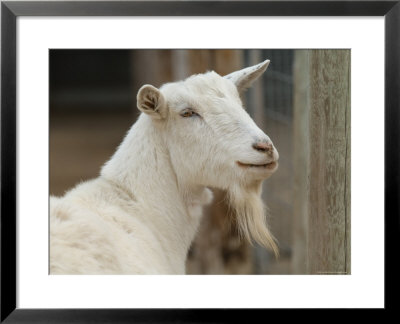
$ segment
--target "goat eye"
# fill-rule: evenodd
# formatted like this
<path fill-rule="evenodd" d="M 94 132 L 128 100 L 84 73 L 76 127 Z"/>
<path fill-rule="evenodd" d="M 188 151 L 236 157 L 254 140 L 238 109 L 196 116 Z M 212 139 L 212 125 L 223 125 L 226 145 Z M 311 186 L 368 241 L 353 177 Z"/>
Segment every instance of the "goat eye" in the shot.
<path fill-rule="evenodd" d="M 190 109 L 184 109 L 186 110 L 182 111 L 180 115 L 183 117 L 191 117 L 195 115 L 196 115 L 196 113 Z"/>

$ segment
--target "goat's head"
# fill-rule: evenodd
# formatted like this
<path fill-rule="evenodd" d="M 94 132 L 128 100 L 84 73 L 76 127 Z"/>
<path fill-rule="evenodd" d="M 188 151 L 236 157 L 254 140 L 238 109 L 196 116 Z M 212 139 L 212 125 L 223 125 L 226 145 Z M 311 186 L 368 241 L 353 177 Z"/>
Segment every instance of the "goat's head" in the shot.
<path fill-rule="evenodd" d="M 236 212 L 239 228 L 246 237 L 277 250 L 274 240 L 266 226 L 264 208 L 261 198 L 261 182 L 277 170 L 279 155 L 271 140 L 254 122 L 244 109 L 240 97 L 244 91 L 259 77 L 263 74 L 269 64 L 268 60 L 257 65 L 234 72 L 224 77 L 212 72 L 192 76 L 183 81 L 165 84 L 159 89 L 149 85 L 144 85 L 137 94 L 138 109 L 151 116 L 169 151 L 170 158 L 179 180 L 188 185 L 203 185 L 227 190 L 231 205 Z"/>

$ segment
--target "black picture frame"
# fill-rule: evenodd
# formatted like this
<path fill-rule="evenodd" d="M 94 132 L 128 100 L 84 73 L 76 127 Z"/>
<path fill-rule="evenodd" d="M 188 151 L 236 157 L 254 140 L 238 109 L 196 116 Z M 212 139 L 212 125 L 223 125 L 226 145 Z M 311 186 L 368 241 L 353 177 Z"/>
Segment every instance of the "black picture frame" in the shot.
<path fill-rule="evenodd" d="M 393 243 L 399 236 L 399 208 L 400 204 L 399 185 L 399 138 L 400 116 L 399 112 L 400 94 L 400 0 L 394 1 L 153 1 L 24 1 L 1 1 L 1 8 L 1 316 L 0 321 L 7 323 L 80 323 L 99 322 L 103 323 L 160 322 L 188 323 L 203 322 L 236 322 L 243 316 L 250 318 L 267 318 L 266 310 L 217 309 L 211 310 L 175 309 L 16 309 L 16 125 L 16 19 L 20 16 L 385 16 L 385 22 L 385 309 L 396 307 L 394 298 L 390 298 L 398 281 L 395 267 L 388 265 L 391 259 L 398 256 L 398 243 Z"/>

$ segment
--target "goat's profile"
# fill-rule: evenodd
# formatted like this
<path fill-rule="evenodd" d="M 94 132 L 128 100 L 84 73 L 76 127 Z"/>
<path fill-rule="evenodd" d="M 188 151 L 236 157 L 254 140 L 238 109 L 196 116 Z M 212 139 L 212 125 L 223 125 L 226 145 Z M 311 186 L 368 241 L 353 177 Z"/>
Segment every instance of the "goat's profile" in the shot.
<path fill-rule="evenodd" d="M 243 107 L 239 95 L 267 70 L 268 61 L 234 72 L 224 77 L 212 72 L 192 76 L 183 81 L 165 84 L 159 89 L 146 84 L 137 93 L 137 105 L 142 113 L 110 160 L 104 165 L 98 178 L 80 184 L 60 198 L 50 197 L 50 274 L 184 274 L 187 253 L 200 223 L 203 206 L 212 201 L 211 187 L 226 190 L 239 228 L 244 237 L 277 251 L 274 239 L 267 227 L 261 194 L 262 182 L 277 170 L 278 153 L 268 136 L 256 126 Z"/>

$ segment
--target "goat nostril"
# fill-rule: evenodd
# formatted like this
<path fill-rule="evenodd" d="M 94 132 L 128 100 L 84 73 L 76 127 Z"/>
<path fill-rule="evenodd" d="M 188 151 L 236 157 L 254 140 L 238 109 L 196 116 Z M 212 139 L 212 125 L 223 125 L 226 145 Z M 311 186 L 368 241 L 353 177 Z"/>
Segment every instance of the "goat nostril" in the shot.
<path fill-rule="evenodd" d="M 262 142 L 258 142 L 253 144 L 253 148 L 259 151 L 264 152 L 271 152 L 273 148 L 273 147 L 271 143 Z"/>

